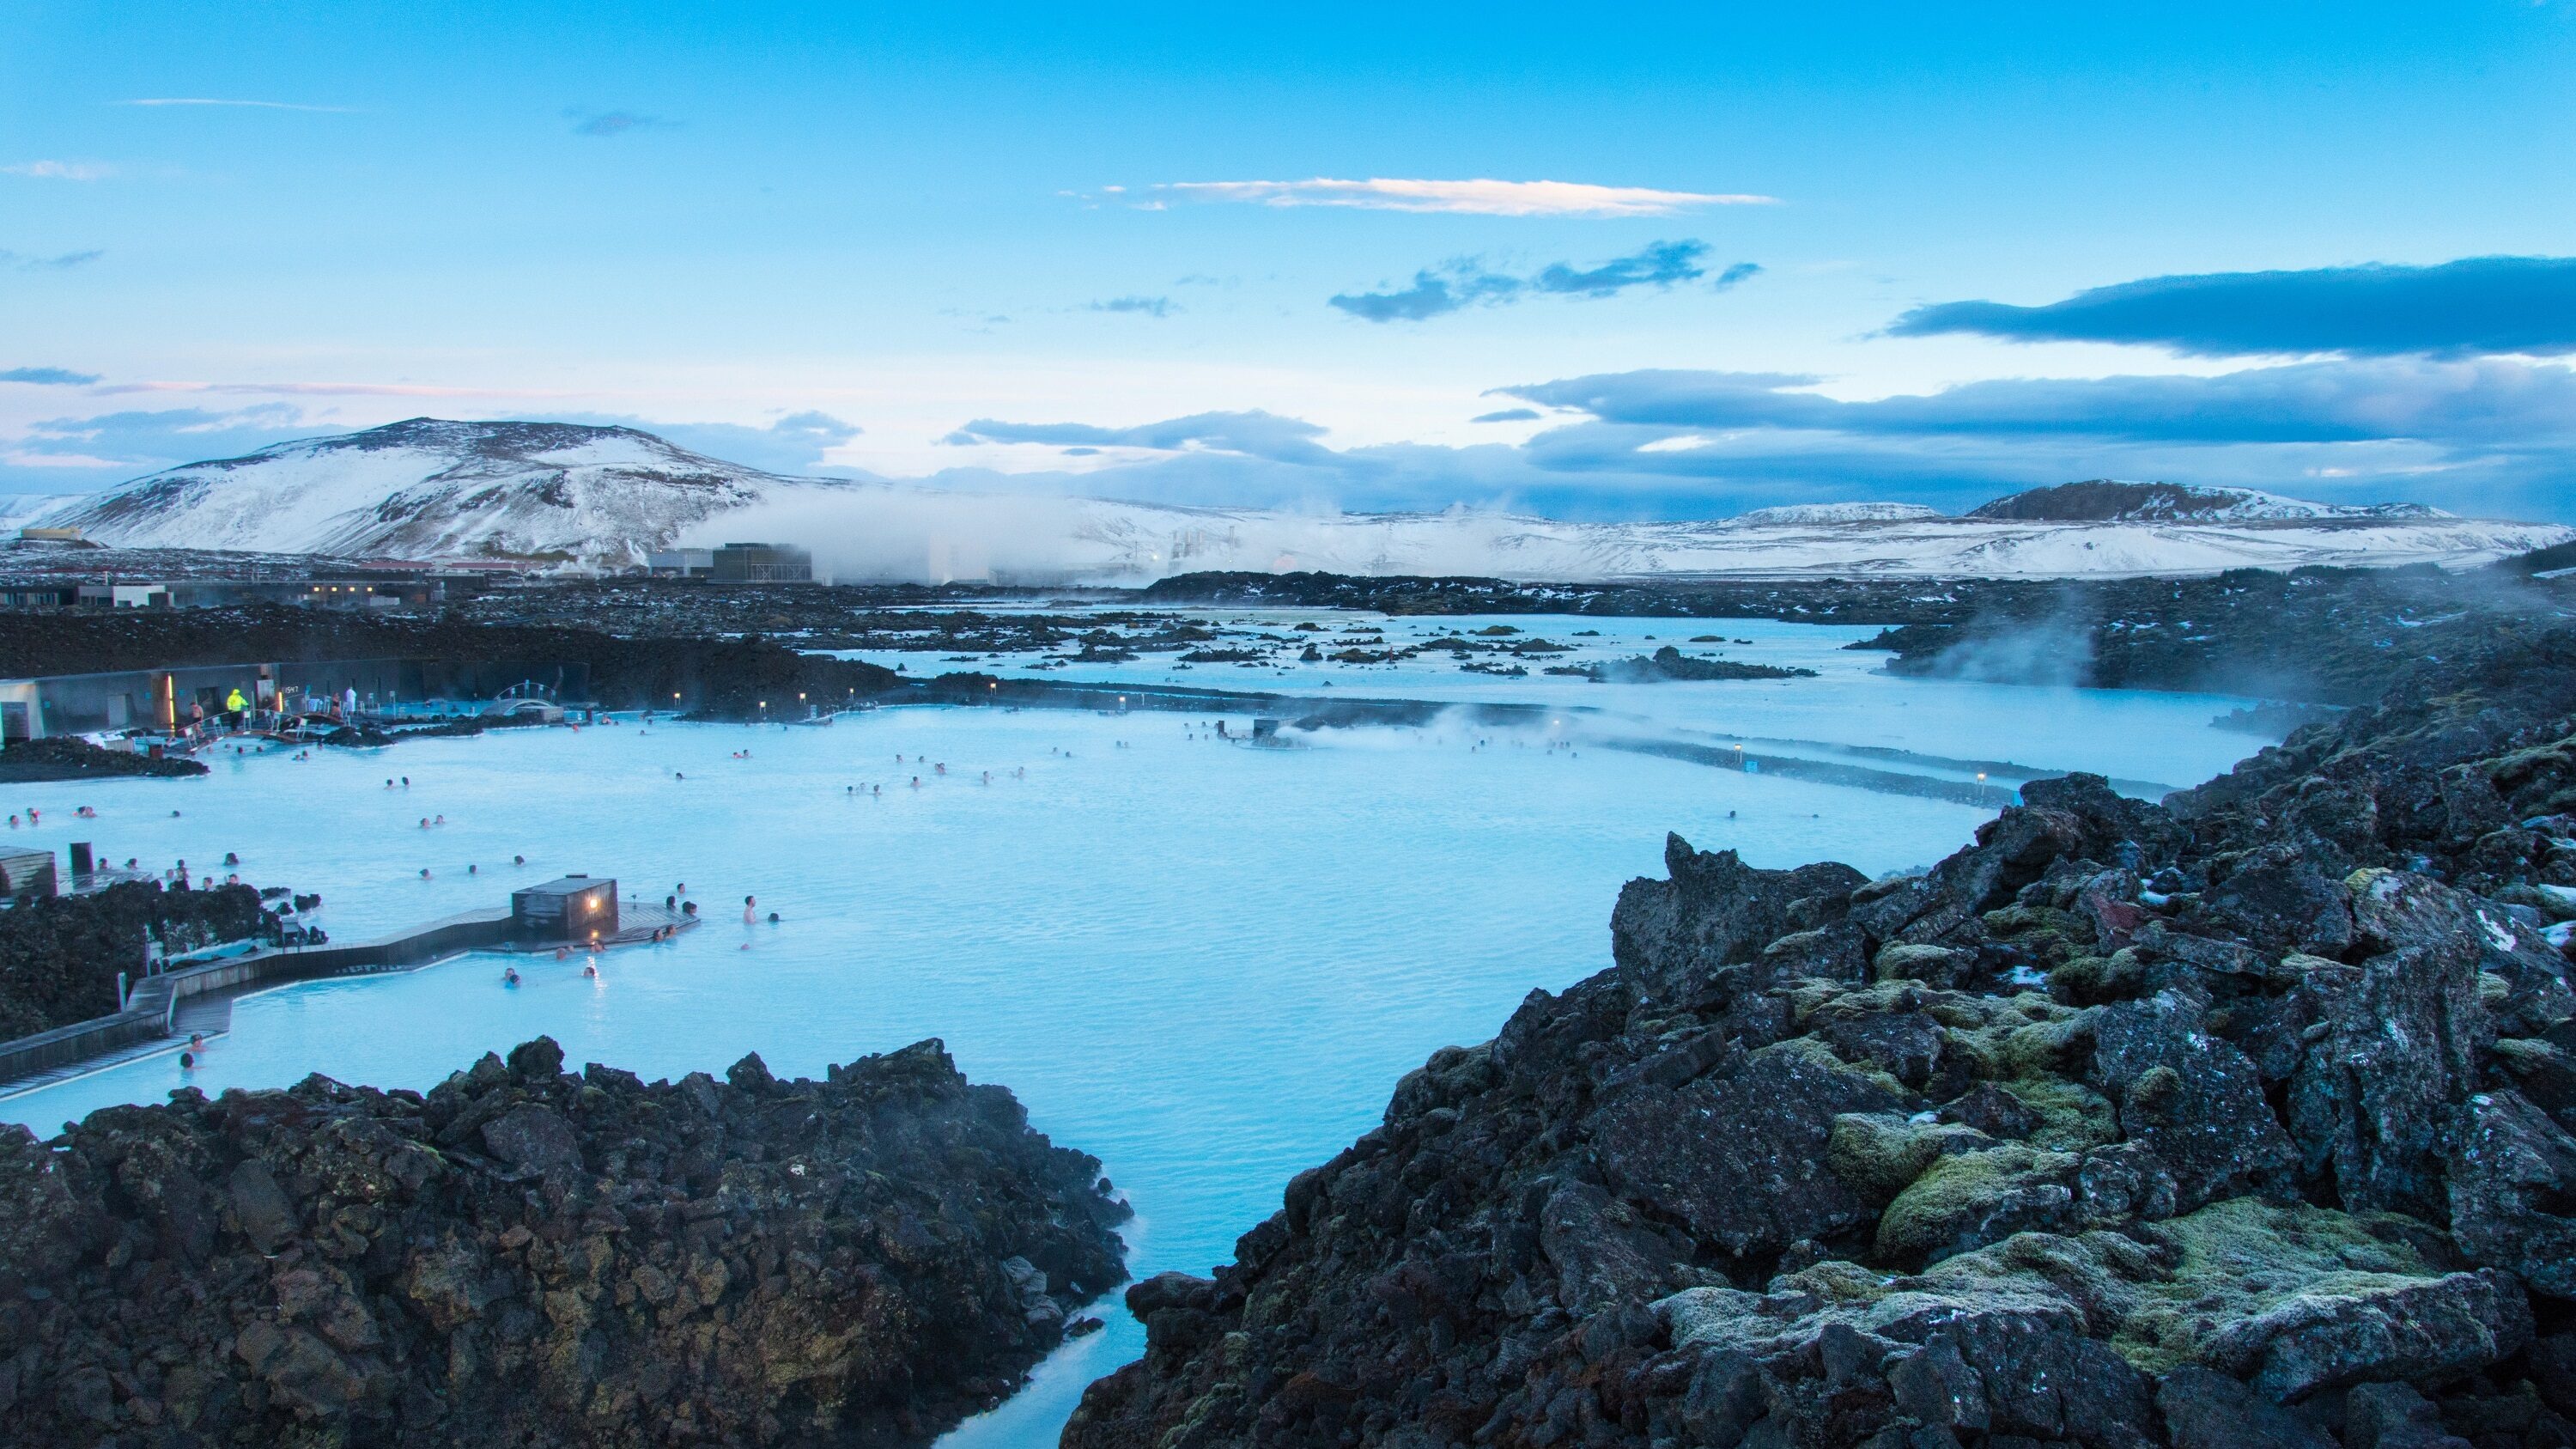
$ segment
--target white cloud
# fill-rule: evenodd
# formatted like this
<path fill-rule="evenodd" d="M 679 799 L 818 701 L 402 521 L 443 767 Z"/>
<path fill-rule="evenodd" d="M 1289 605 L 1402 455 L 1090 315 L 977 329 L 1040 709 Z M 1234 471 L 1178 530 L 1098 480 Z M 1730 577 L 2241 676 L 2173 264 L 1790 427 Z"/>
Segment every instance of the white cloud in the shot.
<path fill-rule="evenodd" d="M 1715 194 L 1551 181 L 1390 179 L 1346 180 L 1319 178 L 1302 181 L 1227 181 L 1170 183 L 1154 188 L 1187 199 L 1254 203 L 1272 206 L 1326 206 L 1418 212 L 1540 217 L 1633 217 L 1669 215 L 1706 206 L 1777 204 L 1777 198 L 1748 194 Z"/>
<path fill-rule="evenodd" d="M 64 161 L 46 159 L 0 166 L 0 172 L 34 178 L 88 181 L 101 179 L 112 174 L 112 168 L 102 163 Z"/>
<path fill-rule="evenodd" d="M 93 390 L 101 394 L 179 393 L 454 398 L 558 398 L 572 395 L 560 392 L 415 384 L 376 384 L 352 382 L 313 382 L 291 381 L 267 382 L 147 381 L 106 385 Z"/>
<path fill-rule="evenodd" d="M 129 465 L 122 460 L 103 458 L 81 454 L 49 454 L 24 451 L 0 452 L 0 462 L 20 467 L 41 468 L 105 470 L 128 469 Z"/>
<path fill-rule="evenodd" d="M 354 113 L 356 109 L 352 107 L 223 98 L 164 98 L 132 98 L 118 104 L 141 107 L 213 107 L 246 108 L 320 113 Z"/>

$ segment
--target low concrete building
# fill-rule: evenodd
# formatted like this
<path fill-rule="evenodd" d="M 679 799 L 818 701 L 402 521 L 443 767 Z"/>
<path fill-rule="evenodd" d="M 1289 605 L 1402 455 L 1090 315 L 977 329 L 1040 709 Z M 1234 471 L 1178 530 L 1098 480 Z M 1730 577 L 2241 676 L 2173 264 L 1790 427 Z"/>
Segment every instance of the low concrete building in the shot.
<path fill-rule="evenodd" d="M 362 715 L 437 700 L 461 703 L 511 696 L 580 701 L 589 698 L 588 664 L 537 660 L 451 661 L 409 659 L 262 662 L 0 680 L 0 739 L 25 739 L 132 728 L 176 728 L 202 716 L 221 715 L 235 690 L 257 710 L 326 711 L 346 692 L 355 692 Z"/>
<path fill-rule="evenodd" d="M 611 939 L 619 933 L 616 880 L 572 873 L 546 883 L 512 892 L 513 938 L 523 945 L 533 942 L 580 944 Z"/>
<path fill-rule="evenodd" d="M 79 607 L 114 610 L 210 608 L 261 602 L 350 610 L 369 610 L 435 606 L 450 599 L 449 580 L 434 574 L 390 574 L 255 580 L 229 579 L 108 580 L 74 585 Z"/>

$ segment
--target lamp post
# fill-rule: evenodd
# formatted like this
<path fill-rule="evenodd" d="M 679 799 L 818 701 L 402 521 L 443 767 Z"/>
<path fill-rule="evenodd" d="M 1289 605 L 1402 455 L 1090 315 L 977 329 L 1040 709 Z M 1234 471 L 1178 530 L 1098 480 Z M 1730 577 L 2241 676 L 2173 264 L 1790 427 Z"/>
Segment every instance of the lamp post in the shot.
<path fill-rule="evenodd" d="M 1986 788 L 1987 772 L 1980 771 L 1975 774 L 1978 785 L 1978 801 L 1980 805 L 1984 804 L 1987 792 Z"/>

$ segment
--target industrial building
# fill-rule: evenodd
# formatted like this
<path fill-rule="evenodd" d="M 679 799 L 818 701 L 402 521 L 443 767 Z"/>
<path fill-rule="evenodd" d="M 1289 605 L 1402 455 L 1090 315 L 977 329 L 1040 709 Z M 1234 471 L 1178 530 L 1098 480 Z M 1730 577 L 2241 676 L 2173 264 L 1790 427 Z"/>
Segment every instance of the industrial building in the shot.
<path fill-rule="evenodd" d="M 805 550 L 784 544 L 728 543 L 712 551 L 712 577 L 719 581 L 758 582 L 810 582 L 813 576 L 811 554 Z"/>
<path fill-rule="evenodd" d="M 714 551 L 706 548 L 677 548 L 652 552 L 647 555 L 648 572 L 657 577 L 694 578 L 712 578 L 714 571 Z"/>

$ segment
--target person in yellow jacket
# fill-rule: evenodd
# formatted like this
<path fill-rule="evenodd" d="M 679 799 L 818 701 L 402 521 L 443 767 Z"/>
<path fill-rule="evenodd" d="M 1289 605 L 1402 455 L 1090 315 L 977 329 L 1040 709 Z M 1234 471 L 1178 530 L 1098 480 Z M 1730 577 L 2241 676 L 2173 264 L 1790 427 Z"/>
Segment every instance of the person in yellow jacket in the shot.
<path fill-rule="evenodd" d="M 248 707 L 247 702 L 241 691 L 236 687 L 230 690 L 226 701 L 227 723 L 236 728 L 240 728 L 244 723 L 244 713 Z"/>

